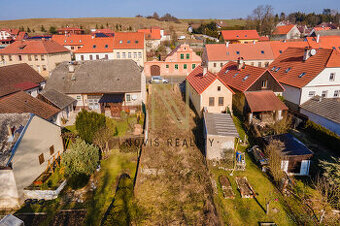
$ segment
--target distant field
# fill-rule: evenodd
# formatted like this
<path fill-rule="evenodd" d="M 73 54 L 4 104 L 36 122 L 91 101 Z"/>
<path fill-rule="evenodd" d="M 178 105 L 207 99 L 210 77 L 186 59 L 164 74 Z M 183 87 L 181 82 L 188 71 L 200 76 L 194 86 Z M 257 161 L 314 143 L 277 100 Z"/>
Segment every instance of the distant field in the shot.
<path fill-rule="evenodd" d="M 222 21 L 224 22 L 229 26 L 227 27 L 231 26 L 231 27 L 236 25 L 240 26 L 245 25 L 245 20 L 235 19 L 182 19 L 180 20 L 186 23 L 190 23 L 193 22 L 198 23 L 202 22 L 206 23 L 212 21 Z"/>
<path fill-rule="evenodd" d="M 158 26 L 168 30 L 172 27 L 176 32 L 186 32 L 189 22 L 198 22 L 202 21 L 207 22 L 212 20 L 210 19 L 180 19 L 180 23 L 157 21 L 159 20 L 142 18 L 130 17 L 131 18 L 126 17 L 122 18 L 118 17 L 99 17 L 97 18 L 41 18 L 31 19 L 9 20 L 4 20 L 0 21 L 0 28 L 18 28 L 22 25 L 26 30 L 28 26 L 32 32 L 33 28 L 36 34 L 40 34 L 43 32 L 40 31 L 42 24 L 47 31 L 50 26 L 60 27 L 64 27 L 67 25 L 71 27 L 74 26 L 78 27 L 81 26 L 85 29 L 95 28 L 96 26 L 101 27 L 102 24 L 106 28 L 107 26 L 115 30 L 116 24 L 122 25 L 122 30 L 127 30 L 131 26 L 132 30 L 136 30 L 142 28 L 153 26 Z M 231 26 L 244 24 L 243 20 L 234 19 L 232 20 L 224 20 L 227 24 Z"/>

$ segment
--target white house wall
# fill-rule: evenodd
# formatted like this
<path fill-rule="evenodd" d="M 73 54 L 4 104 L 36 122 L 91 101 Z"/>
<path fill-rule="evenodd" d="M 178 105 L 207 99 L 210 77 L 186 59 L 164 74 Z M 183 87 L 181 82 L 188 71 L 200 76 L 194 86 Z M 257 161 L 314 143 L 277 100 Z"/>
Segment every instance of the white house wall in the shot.
<path fill-rule="evenodd" d="M 299 105 L 300 99 L 300 94 L 301 90 L 298 88 L 294 87 L 284 84 L 281 85 L 285 88 L 283 89 L 285 89 L 282 95 L 283 95 L 284 99 L 288 101 L 297 105 Z"/>
<path fill-rule="evenodd" d="M 114 59 L 114 57 L 113 52 L 109 52 L 107 53 L 76 53 L 75 56 L 76 61 L 82 61 L 81 56 L 84 56 L 84 60 L 90 60 L 90 55 L 92 55 L 92 60 L 96 60 L 98 58 L 96 57 L 98 54 L 99 58 L 100 59 L 106 59 L 106 57 L 104 56 L 108 55 L 108 59 L 110 60 Z"/>

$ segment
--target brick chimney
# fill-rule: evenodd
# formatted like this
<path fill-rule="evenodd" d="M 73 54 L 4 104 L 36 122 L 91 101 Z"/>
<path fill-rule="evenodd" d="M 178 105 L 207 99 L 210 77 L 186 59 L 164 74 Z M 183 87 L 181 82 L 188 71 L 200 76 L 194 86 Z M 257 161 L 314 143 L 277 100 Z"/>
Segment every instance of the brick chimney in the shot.
<path fill-rule="evenodd" d="M 238 70 L 240 70 L 244 65 L 244 58 L 242 57 L 238 57 L 237 64 Z"/>

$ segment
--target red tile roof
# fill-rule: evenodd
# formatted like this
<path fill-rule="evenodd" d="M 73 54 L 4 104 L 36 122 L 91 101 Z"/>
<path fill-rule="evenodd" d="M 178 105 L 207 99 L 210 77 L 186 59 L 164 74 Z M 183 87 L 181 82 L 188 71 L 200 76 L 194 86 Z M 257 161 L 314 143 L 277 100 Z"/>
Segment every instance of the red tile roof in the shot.
<path fill-rule="evenodd" d="M 144 49 L 144 33 L 136 32 L 118 32 L 116 34 L 115 32 L 114 42 L 114 46 L 113 44 L 114 49 Z"/>
<path fill-rule="evenodd" d="M 259 40 L 260 41 L 269 41 L 270 40 L 269 37 L 263 36 L 261 36 Z"/>
<path fill-rule="evenodd" d="M 329 49 L 317 49 L 315 55 L 309 57 L 306 61 L 302 60 L 306 49 L 303 48 L 288 48 L 285 52 L 280 55 L 275 61 L 270 64 L 269 69 L 280 68 L 276 73 L 276 69 L 272 73 L 279 81 L 281 83 L 296 87 L 301 88 L 308 84 L 312 80 L 323 70 L 327 67 L 340 67 L 339 54 L 335 50 Z M 291 68 L 288 70 L 286 69 Z"/>
<path fill-rule="evenodd" d="M 16 92 L 20 90 L 24 90 L 31 89 L 28 87 L 33 87 L 34 85 L 33 84 L 37 85 L 45 81 L 45 79 L 37 72 L 27 64 L 23 63 L 24 64 L 17 64 L 6 66 L 1 67 L 0 72 L 0 97 L 3 96 L 7 95 L 11 93 Z"/>
<path fill-rule="evenodd" d="M 91 33 L 99 33 L 110 34 L 114 34 L 115 32 L 113 30 L 109 29 L 97 29 L 93 32 Z"/>
<path fill-rule="evenodd" d="M 84 44 L 86 42 L 92 38 L 92 36 L 90 35 L 83 35 L 72 34 L 68 35 L 54 35 L 52 36 L 52 40 L 56 42 L 61 45 L 66 46 L 80 46 Z"/>
<path fill-rule="evenodd" d="M 279 41 L 270 41 L 270 43 L 274 57 L 274 59 L 275 59 L 283 53 L 287 48 L 291 47 L 295 47 L 302 48 L 309 47 L 309 43 L 305 41 L 285 41 L 287 42 Z"/>
<path fill-rule="evenodd" d="M 240 69 L 238 69 L 238 63 L 236 62 L 230 62 L 225 65 L 222 68 L 218 74 L 219 77 L 228 85 L 234 89 L 235 89 L 241 92 L 244 92 L 262 76 L 267 70 L 268 69 L 253 66 L 249 65 L 245 65 Z"/>
<path fill-rule="evenodd" d="M 59 32 L 60 31 L 83 31 L 83 29 L 74 27 L 68 27 L 64 28 L 60 28 L 56 30 Z"/>
<path fill-rule="evenodd" d="M 317 38 L 315 37 L 306 37 L 307 41 L 311 48 L 318 49 L 318 48 L 331 49 L 336 49 L 339 53 L 340 51 L 340 36 L 321 36 L 320 38 L 319 36 L 319 41 L 317 44 Z"/>
<path fill-rule="evenodd" d="M 203 77 L 203 67 L 200 65 L 199 64 L 186 78 L 186 79 L 189 83 L 195 90 L 198 94 L 200 94 L 204 92 L 216 79 L 218 79 L 233 93 L 234 93 L 219 77 L 208 71 Z"/>
<path fill-rule="evenodd" d="M 148 29 L 140 29 L 137 31 L 145 34 L 145 39 L 148 40 L 157 40 L 161 39 L 160 28 L 152 28 Z"/>
<path fill-rule="evenodd" d="M 330 30 L 333 28 L 329 27 L 314 27 L 315 32 L 316 31 L 325 30 Z"/>
<path fill-rule="evenodd" d="M 69 50 L 52 40 L 26 40 L 24 41 L 17 41 L 0 50 L 0 55 L 3 54 L 43 54 L 54 53 L 65 52 L 69 52 Z"/>
<path fill-rule="evenodd" d="M 225 44 L 206 44 L 206 49 L 209 61 L 234 61 L 241 57 L 245 60 L 273 60 L 274 56 L 269 42 L 257 42 L 255 43 L 247 43 L 243 44 L 239 43 L 235 44 L 229 44 L 227 48 Z"/>
<path fill-rule="evenodd" d="M 35 98 L 28 94 L 22 91 L 15 93 L 0 99 L 0 113 L 33 113 L 43 118 L 48 120 L 49 119 L 53 116 L 57 114 L 60 110 L 40 100 Z"/>
<path fill-rule="evenodd" d="M 261 91 L 245 92 L 245 97 L 251 112 L 262 112 L 271 111 L 284 110 L 288 110 L 288 107 L 275 95 L 273 91 L 269 90 L 265 90 Z"/>
<path fill-rule="evenodd" d="M 16 38 L 15 40 L 17 41 L 21 41 L 24 40 L 27 33 L 25 32 L 19 32 L 19 33 Z"/>
<path fill-rule="evenodd" d="M 273 31 L 273 35 L 284 35 L 288 33 L 295 25 L 293 24 L 288 24 L 290 25 L 286 25 L 275 27 L 277 28 Z"/>
<path fill-rule="evenodd" d="M 114 38 L 112 37 L 106 37 L 104 38 L 92 38 L 83 42 L 84 46 L 73 52 L 76 53 L 112 53 L 113 51 L 113 46 Z"/>
<path fill-rule="evenodd" d="M 256 30 L 222 30 L 221 32 L 224 40 L 226 41 L 229 40 L 256 40 L 260 39 L 260 37 L 257 32 Z"/>

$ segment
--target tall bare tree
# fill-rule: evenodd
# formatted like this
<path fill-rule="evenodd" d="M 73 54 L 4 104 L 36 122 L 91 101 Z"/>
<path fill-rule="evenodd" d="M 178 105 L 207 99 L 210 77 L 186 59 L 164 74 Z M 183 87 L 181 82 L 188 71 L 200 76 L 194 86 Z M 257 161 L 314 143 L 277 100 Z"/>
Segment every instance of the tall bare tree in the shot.
<path fill-rule="evenodd" d="M 280 154 L 278 150 L 283 146 L 283 143 L 281 141 L 277 140 L 273 140 L 266 146 L 265 150 L 265 154 L 268 159 L 268 163 L 270 171 L 274 179 L 274 181 L 278 183 L 283 176 L 283 172 L 281 168 L 281 163 L 282 159 Z"/>
<path fill-rule="evenodd" d="M 247 19 L 247 27 L 250 28 L 254 28 L 262 35 L 270 35 L 275 27 L 275 17 L 273 13 L 273 7 L 270 5 L 259 5 L 258 7 L 254 9 L 252 13 Z"/>

